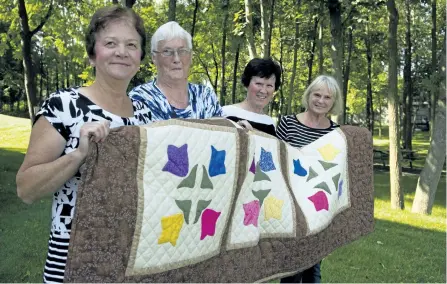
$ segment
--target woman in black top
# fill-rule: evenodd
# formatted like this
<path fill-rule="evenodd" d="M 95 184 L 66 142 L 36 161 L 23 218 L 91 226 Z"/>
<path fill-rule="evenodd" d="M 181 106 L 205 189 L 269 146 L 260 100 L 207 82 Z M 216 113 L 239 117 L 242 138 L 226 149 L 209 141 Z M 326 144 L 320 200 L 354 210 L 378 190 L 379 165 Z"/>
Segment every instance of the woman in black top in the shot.
<path fill-rule="evenodd" d="M 269 134 L 275 136 L 275 127 L 274 120 L 269 116 L 264 113 L 264 109 L 272 99 L 275 91 L 279 89 L 281 82 L 281 67 L 271 59 L 265 59 L 255 58 L 250 61 L 245 68 L 241 80 L 243 84 L 247 89 L 247 95 L 244 101 L 240 103 L 223 107 L 223 113 L 227 118 L 237 122 L 244 120 L 248 121 L 252 127 L 258 130 Z"/>
<path fill-rule="evenodd" d="M 306 111 L 297 115 L 288 115 L 281 118 L 277 130 L 277 137 L 294 147 L 302 148 L 328 133 L 332 131 L 339 126 L 332 121 L 327 117 L 330 114 L 337 114 L 341 112 L 342 108 L 342 98 L 340 89 L 336 80 L 332 77 L 323 75 L 318 77 L 309 85 L 304 94 L 302 100 L 302 104 L 306 109 Z M 281 283 L 321 283 L 320 262 L 312 267 L 294 275 L 287 277 L 281 279 Z"/>

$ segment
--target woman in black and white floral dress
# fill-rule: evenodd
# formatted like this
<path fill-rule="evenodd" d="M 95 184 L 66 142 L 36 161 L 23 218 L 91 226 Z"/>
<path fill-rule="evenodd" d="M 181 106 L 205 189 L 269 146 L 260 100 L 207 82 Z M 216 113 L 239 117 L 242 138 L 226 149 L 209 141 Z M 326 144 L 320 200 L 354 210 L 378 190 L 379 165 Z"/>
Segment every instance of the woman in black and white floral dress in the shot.
<path fill-rule="evenodd" d="M 128 98 L 126 92 L 129 82 L 139 69 L 140 62 L 144 57 L 146 38 L 142 19 L 130 9 L 114 6 L 99 9 L 92 18 L 86 36 L 86 48 L 91 64 L 95 67 L 96 75 L 94 83 L 87 87 L 73 88 L 56 92 L 47 99 L 38 113 L 31 134 L 29 148 L 22 165 L 17 174 L 17 189 L 19 197 L 26 203 L 31 203 L 49 194 L 53 194 L 52 213 L 52 223 L 50 232 L 49 247 L 44 272 L 44 282 L 59 282 L 63 281 L 78 186 L 80 179 L 79 167 L 84 163 L 91 142 L 100 143 L 105 139 L 111 128 L 127 125 L 147 124 L 151 122 L 151 113 L 146 103 Z"/>

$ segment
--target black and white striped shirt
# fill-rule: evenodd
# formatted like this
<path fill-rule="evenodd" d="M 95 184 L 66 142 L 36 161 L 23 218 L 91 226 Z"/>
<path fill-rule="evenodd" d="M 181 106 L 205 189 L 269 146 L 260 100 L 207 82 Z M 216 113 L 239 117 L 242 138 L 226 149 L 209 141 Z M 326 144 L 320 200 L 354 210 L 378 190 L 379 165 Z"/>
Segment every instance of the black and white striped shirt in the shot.
<path fill-rule="evenodd" d="M 321 137 L 330 132 L 340 126 L 330 120 L 330 127 L 323 129 L 312 128 L 307 126 L 303 124 L 297 119 L 296 115 L 287 115 L 282 117 L 280 121 L 276 130 L 277 137 L 282 140 L 294 147 L 300 148 L 305 146 L 311 143 Z"/>

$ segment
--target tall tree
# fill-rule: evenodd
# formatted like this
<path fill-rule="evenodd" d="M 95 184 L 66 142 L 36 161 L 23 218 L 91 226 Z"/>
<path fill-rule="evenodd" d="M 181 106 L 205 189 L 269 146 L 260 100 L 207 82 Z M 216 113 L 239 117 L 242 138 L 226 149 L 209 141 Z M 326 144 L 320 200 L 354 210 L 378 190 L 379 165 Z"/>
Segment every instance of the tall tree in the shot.
<path fill-rule="evenodd" d="M 292 73 L 289 85 L 289 95 L 287 105 L 287 114 L 291 114 L 292 112 L 292 104 L 294 93 L 295 93 L 294 86 L 297 71 L 296 73 L 298 59 L 299 37 L 299 21 L 297 16 L 295 19 L 295 35 L 293 41 L 293 62 Z M 296 0 L 297 6 L 299 12 L 300 3 L 301 5 L 300 0 Z"/>
<path fill-rule="evenodd" d="M 32 38 L 35 34 L 41 30 L 50 16 L 53 8 L 53 4 L 52 0 L 46 14 L 42 19 L 37 27 L 31 30 L 29 23 L 29 19 L 24 0 L 18 0 L 18 9 L 20 20 L 21 30 L 20 37 L 21 35 L 22 50 L 24 73 L 24 81 L 27 99 L 28 110 L 31 121 L 34 121 L 35 117 L 35 113 L 34 108 L 36 105 L 36 93 L 35 70 L 33 64 L 32 57 L 32 53 L 33 47 Z"/>
<path fill-rule="evenodd" d="M 341 87 L 342 87 L 343 104 L 342 122 L 346 122 L 346 105 L 348 89 L 348 86 L 350 75 L 351 60 L 353 47 L 353 30 L 354 28 L 351 24 L 347 29 L 348 34 L 347 37 L 347 46 L 348 44 L 347 57 L 345 63 L 344 61 L 343 70 L 343 83 Z M 348 21 L 351 22 L 351 20 Z"/>
<path fill-rule="evenodd" d="M 372 46 L 372 42 L 369 25 L 370 25 L 370 20 L 366 25 L 366 35 L 364 39 L 366 49 L 367 67 L 367 89 L 366 112 L 366 121 L 368 130 L 373 134 L 374 128 L 374 114 L 373 107 L 372 84 L 372 61 L 373 55 Z"/>
<path fill-rule="evenodd" d="M 264 56 L 265 58 L 269 58 L 271 55 L 272 34 L 273 33 L 274 21 L 275 2 L 275 0 L 270 0 L 270 12 L 269 25 L 267 39 L 267 51 L 266 51 Z"/>
<path fill-rule="evenodd" d="M 169 0 L 168 17 L 168 21 L 175 21 L 176 19 L 176 0 Z"/>
<path fill-rule="evenodd" d="M 389 16 L 389 25 L 388 44 L 389 56 L 388 79 L 388 110 L 389 132 L 389 157 L 390 179 L 391 209 L 404 209 L 404 200 L 403 191 L 401 185 L 402 172 L 401 171 L 401 156 L 399 138 L 398 102 L 397 69 L 398 54 L 397 39 L 398 17 L 398 12 L 394 0 L 387 0 L 387 8 Z"/>
<path fill-rule="evenodd" d="M 423 214 L 431 214 L 436 192 L 446 158 L 446 91 L 445 87 L 446 81 L 446 68 L 445 64 L 446 60 L 446 46 L 445 48 L 446 41 L 444 37 L 444 44 L 439 69 L 441 77 L 441 83 L 439 86 L 439 93 L 436 110 L 436 115 L 434 127 L 429 150 L 424 166 L 421 172 L 417 183 L 416 192 L 412 207 L 412 212 Z"/>
<path fill-rule="evenodd" d="M 410 150 L 412 149 L 412 129 L 411 125 L 413 96 L 412 83 L 412 53 L 411 30 L 411 11 L 410 0 L 405 0 L 406 20 L 405 44 L 404 61 L 404 80 L 403 101 L 402 106 L 403 104 L 403 148 Z"/>
<path fill-rule="evenodd" d="M 199 8 L 199 2 L 200 1 L 196 0 L 195 1 L 193 16 L 193 20 L 191 28 L 191 33 L 192 41 L 194 40 L 195 28 L 197 19 L 197 15 Z"/>
<path fill-rule="evenodd" d="M 229 0 L 222 0 L 222 4 L 221 5 L 223 14 L 222 25 L 222 30 L 223 28 L 222 35 L 221 56 L 221 82 L 220 103 L 221 105 L 225 105 L 226 83 L 225 79 L 226 53 L 226 45 L 227 29 L 227 25 L 229 14 L 228 10 L 229 8 Z"/>
<path fill-rule="evenodd" d="M 343 72 L 342 68 L 343 58 L 343 34 L 342 30 L 341 9 L 341 4 L 339 0 L 327 0 L 327 6 L 329 10 L 330 21 L 331 37 L 331 53 L 333 74 L 341 88 L 343 85 Z M 343 108 L 342 114 L 337 116 L 336 120 L 339 124 L 343 124 L 346 110 L 346 103 Z"/>
<path fill-rule="evenodd" d="M 323 31 L 324 26 L 323 25 L 323 20 L 322 18 L 319 22 L 319 26 L 318 37 L 319 38 L 318 43 L 319 52 L 318 61 L 318 70 L 319 74 L 323 74 L 324 72 L 324 55 L 323 50 L 324 46 Z"/>
<path fill-rule="evenodd" d="M 437 86 L 437 31 L 436 17 L 437 12 L 436 7 L 437 0 L 431 0 L 432 14 L 432 18 L 431 41 L 431 87 L 430 94 L 431 92 L 430 99 L 430 113 L 429 117 L 430 125 L 430 133 L 433 134 L 434 123 L 436 118 L 435 115 L 436 106 Z"/>
<path fill-rule="evenodd" d="M 240 53 L 240 49 L 241 43 L 239 42 L 237 43 L 236 52 L 234 65 L 233 74 L 233 81 L 232 90 L 231 103 L 234 104 L 236 103 L 236 95 L 237 77 L 237 72 L 239 60 Z"/>
<path fill-rule="evenodd" d="M 257 53 L 256 49 L 254 36 L 253 29 L 254 29 L 253 22 L 253 13 L 252 11 L 253 9 L 251 0 L 245 0 L 245 8 L 246 28 L 246 33 L 245 31 L 247 41 L 247 45 L 249 52 L 250 59 L 257 57 Z"/>
<path fill-rule="evenodd" d="M 307 62 L 308 68 L 308 72 L 307 87 L 312 81 L 313 66 L 316 44 L 316 33 L 317 33 L 319 17 L 315 17 L 314 20 L 314 25 L 312 30 L 310 31 L 309 36 L 309 41 L 310 45 L 308 57 Z"/>
<path fill-rule="evenodd" d="M 265 58 L 267 53 L 268 47 L 268 33 L 269 29 L 268 24 L 268 18 L 269 20 L 267 9 L 267 0 L 259 0 L 260 4 L 260 9 L 261 29 L 261 40 L 262 48 L 261 46 L 262 53 L 262 57 Z"/>

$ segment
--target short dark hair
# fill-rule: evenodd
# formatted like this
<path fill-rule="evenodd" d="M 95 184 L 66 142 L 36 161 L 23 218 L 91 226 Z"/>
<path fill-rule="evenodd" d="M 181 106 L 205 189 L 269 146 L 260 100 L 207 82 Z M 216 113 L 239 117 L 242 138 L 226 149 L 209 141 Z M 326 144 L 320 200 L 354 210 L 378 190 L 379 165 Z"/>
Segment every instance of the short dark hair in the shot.
<path fill-rule="evenodd" d="M 264 78 L 269 78 L 273 75 L 275 75 L 275 91 L 278 90 L 281 84 L 281 66 L 276 62 L 270 58 L 269 59 L 253 58 L 246 66 L 242 75 L 241 81 L 244 86 L 248 87 L 253 76 Z"/>
<path fill-rule="evenodd" d="M 130 8 L 119 6 L 109 6 L 98 9 L 92 17 L 85 36 L 85 44 L 87 53 L 90 58 L 95 56 L 95 52 L 96 34 L 102 30 L 111 22 L 115 20 L 122 19 L 130 20 L 134 26 L 141 38 L 141 48 L 142 52 L 141 56 L 141 60 L 143 60 L 145 56 L 146 42 L 146 34 L 143 21 L 141 17 L 137 14 Z"/>

